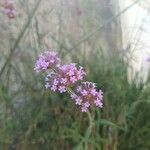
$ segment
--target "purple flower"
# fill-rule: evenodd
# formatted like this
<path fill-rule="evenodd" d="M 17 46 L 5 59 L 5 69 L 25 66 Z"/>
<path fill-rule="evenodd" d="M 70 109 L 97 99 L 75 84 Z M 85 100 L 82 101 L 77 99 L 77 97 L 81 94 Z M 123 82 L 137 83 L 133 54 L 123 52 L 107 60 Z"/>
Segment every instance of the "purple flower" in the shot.
<path fill-rule="evenodd" d="M 64 84 L 67 82 L 67 78 L 62 78 L 60 82 Z"/>
<path fill-rule="evenodd" d="M 53 69 L 57 67 L 59 65 L 60 61 L 60 60 L 57 53 L 52 51 L 47 51 L 45 52 L 39 56 L 38 60 L 36 62 L 34 70 L 36 70 L 38 72 L 44 71 L 48 69 Z"/>
<path fill-rule="evenodd" d="M 81 105 L 82 99 L 79 97 L 77 97 L 76 100 L 76 102 L 74 102 L 78 105 Z"/>
<path fill-rule="evenodd" d="M 88 110 L 88 108 L 83 106 L 81 108 L 81 112 L 87 112 Z"/>
<path fill-rule="evenodd" d="M 96 88 L 95 83 L 89 82 L 84 82 L 76 88 L 76 92 L 72 94 L 71 93 L 71 97 L 75 102 L 75 104 L 81 106 L 81 111 L 84 112 L 88 111 L 89 107 L 94 106 L 102 108 L 103 104 L 103 92 L 101 90 L 97 91 Z"/>
<path fill-rule="evenodd" d="M 96 106 L 101 107 L 102 109 L 103 105 L 103 104 L 101 100 L 100 99 L 96 99 L 94 102 Z"/>
<path fill-rule="evenodd" d="M 54 85 L 52 85 L 50 89 L 55 92 L 57 89 L 58 88 Z M 48 83 L 49 87 L 51 86 L 49 85 Z"/>
<path fill-rule="evenodd" d="M 49 78 L 49 80 L 46 80 L 46 85 L 48 81 L 48 83 L 51 88 L 54 84 L 56 87 L 56 91 L 60 92 L 61 93 L 66 92 L 66 91 L 68 87 L 72 87 L 76 82 L 81 80 L 82 77 L 83 79 L 85 75 L 86 74 L 84 70 L 80 67 L 76 67 L 76 65 L 74 64 L 68 64 L 64 65 L 61 65 L 58 67 L 54 76 Z M 81 78 L 80 77 L 79 79 L 78 74 L 80 74 Z M 49 77 L 45 78 L 48 79 L 48 78 Z M 52 89 L 54 92 L 53 88 Z"/>
<path fill-rule="evenodd" d="M 80 86 L 78 86 L 76 90 L 78 91 L 76 92 L 81 92 L 82 91 L 82 87 Z"/>
<path fill-rule="evenodd" d="M 15 18 L 16 16 L 16 10 L 14 6 L 14 0 L 4 0 L 3 9 L 4 13 L 11 19 Z"/>
<path fill-rule="evenodd" d="M 57 86 L 59 82 L 57 81 L 59 80 L 55 79 L 53 81 L 53 85 Z"/>
<path fill-rule="evenodd" d="M 77 67 L 75 63 L 60 65 L 60 60 L 56 52 L 47 51 L 40 55 L 35 64 L 35 66 L 34 70 L 35 70 L 38 72 L 46 71 L 46 70 L 50 69 L 50 70 L 49 74 L 45 77 L 45 83 L 46 81 L 45 87 L 46 89 L 51 90 L 55 92 L 63 93 L 67 91 L 70 93 L 71 93 L 70 96 L 73 101 L 74 99 L 75 104 L 81 109 L 81 112 L 87 112 L 90 108 L 91 107 L 95 106 L 101 108 L 103 107 L 103 92 L 100 90 L 98 91 L 97 92 L 95 83 L 89 82 L 82 82 L 81 85 L 80 85 L 75 88 L 75 92 L 74 92 L 70 89 L 79 81 L 83 80 L 83 79 L 86 75 L 85 71 L 84 70 L 82 66 Z"/>
<path fill-rule="evenodd" d="M 66 92 L 66 90 L 65 86 L 59 86 L 58 90 L 59 90 L 60 93 Z"/>
<path fill-rule="evenodd" d="M 81 94 L 84 96 L 86 96 L 88 93 L 85 89 L 81 91 Z"/>
<path fill-rule="evenodd" d="M 73 83 L 74 83 L 78 80 L 75 76 L 71 76 L 73 77 L 70 77 L 70 81 Z"/>

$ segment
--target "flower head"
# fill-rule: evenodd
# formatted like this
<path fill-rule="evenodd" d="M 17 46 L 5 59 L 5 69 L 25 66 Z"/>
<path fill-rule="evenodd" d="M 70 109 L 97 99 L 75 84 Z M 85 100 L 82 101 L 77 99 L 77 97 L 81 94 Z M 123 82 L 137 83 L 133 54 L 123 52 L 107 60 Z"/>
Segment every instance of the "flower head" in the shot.
<path fill-rule="evenodd" d="M 57 66 L 59 65 L 60 61 L 60 60 L 57 53 L 52 51 L 47 51 L 45 52 L 39 56 L 38 60 L 36 62 L 34 70 L 36 70 L 38 72 L 44 71 L 48 69 L 53 69 Z"/>
<path fill-rule="evenodd" d="M 86 73 L 85 72 L 82 67 L 76 67 L 76 65 L 74 64 L 67 64 L 65 65 L 61 65 L 58 67 L 56 72 L 54 76 L 50 77 L 48 77 L 45 79 L 49 78 L 49 80 L 46 80 L 46 87 L 51 87 L 49 88 L 53 91 L 57 91 L 61 93 L 66 92 L 68 87 L 69 87 L 73 86 L 76 82 L 83 79 Z M 49 86 L 47 85 L 48 83 L 49 85 Z M 56 88 L 53 88 L 54 87 Z"/>
<path fill-rule="evenodd" d="M 87 112 L 90 106 L 93 106 L 100 107 L 100 109 L 103 105 L 103 92 L 101 90 L 97 91 L 96 88 L 95 83 L 89 82 L 83 82 L 81 85 L 76 88 L 76 92 L 72 94 L 71 93 L 71 97 L 75 102 L 75 104 L 80 106 L 81 107 L 81 111 L 83 112 Z"/>
<path fill-rule="evenodd" d="M 14 6 L 14 0 L 4 0 L 3 9 L 5 14 L 11 19 L 15 18 L 16 14 L 16 10 Z"/>

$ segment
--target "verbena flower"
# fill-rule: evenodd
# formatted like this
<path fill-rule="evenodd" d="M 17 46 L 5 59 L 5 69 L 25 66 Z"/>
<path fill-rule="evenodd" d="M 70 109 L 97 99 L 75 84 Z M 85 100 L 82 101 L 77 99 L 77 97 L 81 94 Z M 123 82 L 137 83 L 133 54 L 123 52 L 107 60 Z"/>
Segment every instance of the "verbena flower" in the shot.
<path fill-rule="evenodd" d="M 52 51 L 47 51 L 45 52 L 39 56 L 38 60 L 36 62 L 34 70 L 36 70 L 38 72 L 44 71 L 48 69 L 53 69 L 58 66 L 60 62 L 60 58 L 59 58 L 57 53 Z"/>
<path fill-rule="evenodd" d="M 46 83 L 45 85 L 46 89 L 53 90 L 51 91 L 62 93 L 67 92 L 71 93 L 71 99 L 73 99 L 76 105 L 78 105 L 81 109 L 82 112 L 87 112 L 89 108 L 94 106 L 99 107 L 101 108 L 103 105 L 103 92 L 100 90 L 98 91 L 97 92 L 95 83 L 89 82 L 82 82 L 81 85 L 80 85 L 75 88 L 75 92 L 74 93 L 71 89 L 72 87 L 74 88 L 75 87 L 77 82 L 83 80 L 86 74 L 83 68 L 84 67 L 79 66 L 79 68 L 75 63 L 60 65 L 60 60 L 56 52 L 52 52 L 48 51 L 39 56 L 38 60 L 36 62 L 35 67 L 34 69 L 38 72 L 44 71 L 48 69 L 50 69 L 50 71 L 48 75 L 47 75 L 45 79 Z"/>
<path fill-rule="evenodd" d="M 11 19 L 15 18 L 17 13 L 16 14 L 16 10 L 14 6 L 14 0 L 4 0 L 3 9 L 4 13 Z"/>
<path fill-rule="evenodd" d="M 82 67 L 77 67 L 76 64 L 70 63 L 72 64 L 61 65 L 57 68 L 56 72 L 47 76 L 46 81 L 46 88 L 51 89 L 53 91 L 57 91 L 61 93 L 66 92 L 68 87 L 72 87 L 76 82 L 82 80 L 86 74 Z"/>
<path fill-rule="evenodd" d="M 80 106 L 82 112 L 87 112 L 90 107 L 90 106 L 94 106 L 102 108 L 103 104 L 103 92 L 101 90 L 97 91 L 96 88 L 95 83 L 89 82 L 83 82 L 81 85 L 77 86 L 76 90 L 75 92 L 71 94 L 71 98 L 73 99 L 76 105 Z"/>

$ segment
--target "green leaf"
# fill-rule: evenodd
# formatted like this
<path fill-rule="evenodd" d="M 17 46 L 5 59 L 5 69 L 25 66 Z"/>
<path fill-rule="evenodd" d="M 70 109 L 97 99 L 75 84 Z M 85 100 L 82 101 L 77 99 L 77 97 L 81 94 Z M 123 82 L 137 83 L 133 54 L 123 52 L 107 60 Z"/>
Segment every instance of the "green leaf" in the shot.
<path fill-rule="evenodd" d="M 121 130 L 126 130 L 122 127 L 121 127 L 114 123 L 108 120 L 104 119 L 98 119 L 100 120 L 96 120 L 95 123 L 97 125 L 102 125 L 111 126 L 115 128 L 117 128 Z"/>

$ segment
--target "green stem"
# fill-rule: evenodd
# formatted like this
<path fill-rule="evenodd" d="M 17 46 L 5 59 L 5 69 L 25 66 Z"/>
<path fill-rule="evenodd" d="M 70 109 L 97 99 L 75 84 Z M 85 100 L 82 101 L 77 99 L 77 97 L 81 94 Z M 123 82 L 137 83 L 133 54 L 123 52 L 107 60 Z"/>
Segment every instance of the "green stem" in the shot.
<path fill-rule="evenodd" d="M 81 149 L 81 147 L 83 144 L 84 142 L 85 148 L 83 149 L 88 150 L 88 143 L 92 130 L 93 124 L 93 120 L 90 112 L 89 111 L 87 112 L 89 123 L 89 127 L 87 129 L 85 134 L 85 138 L 82 139 L 80 143 L 79 143 L 75 149 L 78 149 L 76 150 Z M 83 148 L 83 147 L 82 146 L 82 148 Z"/>
<path fill-rule="evenodd" d="M 89 127 L 87 129 L 85 137 L 85 150 L 89 149 L 88 148 L 88 143 L 92 130 L 93 124 L 93 120 L 90 112 L 88 110 L 87 113 L 89 121 Z"/>

